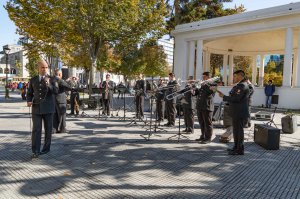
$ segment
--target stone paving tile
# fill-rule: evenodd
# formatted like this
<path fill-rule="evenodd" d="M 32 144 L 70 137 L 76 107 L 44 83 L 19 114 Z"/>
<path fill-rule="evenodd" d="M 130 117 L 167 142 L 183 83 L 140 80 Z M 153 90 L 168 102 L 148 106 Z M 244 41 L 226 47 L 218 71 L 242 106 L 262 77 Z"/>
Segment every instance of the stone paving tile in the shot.
<path fill-rule="evenodd" d="M 178 199 L 185 198 L 244 198 L 300 198 L 300 152 L 300 139 L 299 132 L 292 134 L 281 134 L 280 150 L 274 151 L 268 151 L 253 143 L 253 128 L 245 129 L 245 156 L 228 156 L 226 150 L 228 144 L 219 143 L 218 138 L 225 129 L 214 129 L 214 141 L 206 146 L 193 141 L 200 136 L 200 130 L 196 129 L 195 134 L 187 135 L 190 139 L 174 140 L 167 139 L 178 132 L 178 128 L 164 128 L 169 132 L 158 132 L 161 137 L 151 136 L 148 142 L 139 135 L 148 135 L 148 131 L 140 126 L 128 126 L 130 120 L 122 121 L 117 118 L 108 118 L 107 120 L 91 118 L 67 118 L 68 127 L 71 132 L 70 134 L 54 134 L 50 153 L 42 156 L 37 160 L 30 160 L 31 150 L 29 129 L 30 125 L 28 110 L 23 104 L 8 103 L 7 106 L 0 105 L 3 110 L 0 114 L 0 198 L 103 198 L 107 199 L 122 198 L 174 198 Z M 89 115 L 98 115 L 97 111 L 86 110 Z M 275 119 L 276 124 L 280 124 L 280 116 Z M 253 123 L 262 123 L 260 120 Z M 145 118 L 149 118 L 148 113 Z"/>

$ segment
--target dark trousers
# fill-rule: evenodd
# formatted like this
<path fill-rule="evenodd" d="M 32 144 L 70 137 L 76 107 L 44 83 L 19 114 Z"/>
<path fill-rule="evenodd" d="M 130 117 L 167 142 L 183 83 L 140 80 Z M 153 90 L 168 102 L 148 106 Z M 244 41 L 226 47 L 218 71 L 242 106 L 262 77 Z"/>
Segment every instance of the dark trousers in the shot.
<path fill-rule="evenodd" d="M 213 131 L 212 120 L 213 113 L 212 111 L 204 110 L 197 110 L 197 114 L 201 130 L 201 135 L 204 139 L 209 140 L 211 139 Z"/>
<path fill-rule="evenodd" d="M 144 116 L 144 96 L 135 96 L 136 108 L 136 117 L 139 118 Z"/>
<path fill-rule="evenodd" d="M 173 101 L 166 101 L 166 105 L 167 119 L 169 124 L 174 125 L 175 125 L 176 111 L 176 105 L 177 104 L 173 103 Z"/>
<path fill-rule="evenodd" d="M 71 110 L 71 114 L 74 114 L 75 104 L 75 98 L 78 104 L 79 102 L 79 93 L 78 92 L 74 92 L 72 93 L 71 94 L 70 98 Z"/>
<path fill-rule="evenodd" d="M 62 132 L 66 131 L 66 104 L 62 104 L 56 103 L 56 112 L 54 113 L 53 120 L 53 128 L 56 130 L 54 131 L 58 131 Z"/>
<path fill-rule="evenodd" d="M 191 108 L 187 107 L 183 107 L 184 119 L 185 124 L 187 132 L 188 131 L 193 131 L 194 127 L 194 110 Z"/>
<path fill-rule="evenodd" d="M 107 98 L 109 99 L 103 99 L 103 103 L 104 107 L 103 113 L 107 115 L 108 117 L 110 114 L 111 104 L 110 106 L 111 102 L 111 99 Z"/>
<path fill-rule="evenodd" d="M 238 151 L 243 151 L 244 149 L 244 143 L 243 145 L 244 139 L 244 128 L 243 130 L 246 120 L 247 122 L 247 118 L 233 118 L 232 121 L 233 130 L 234 144 L 234 148 Z"/>
<path fill-rule="evenodd" d="M 53 124 L 53 114 L 51 113 L 47 114 L 32 114 L 33 127 L 32 132 L 32 152 L 34 153 L 38 153 L 40 152 L 41 140 L 42 127 L 42 123 L 44 123 L 45 136 L 44 145 L 42 151 L 49 151 L 50 149 L 52 132 Z"/>
<path fill-rule="evenodd" d="M 162 100 L 157 100 L 156 103 L 157 116 L 157 120 L 164 120 L 165 104 L 166 103 Z"/>

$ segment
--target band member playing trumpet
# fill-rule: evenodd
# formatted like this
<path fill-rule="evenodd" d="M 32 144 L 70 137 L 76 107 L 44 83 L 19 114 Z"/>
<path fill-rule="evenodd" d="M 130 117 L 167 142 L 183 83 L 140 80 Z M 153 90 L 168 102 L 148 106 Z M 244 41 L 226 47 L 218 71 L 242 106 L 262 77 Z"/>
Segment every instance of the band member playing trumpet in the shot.
<path fill-rule="evenodd" d="M 216 84 L 210 83 L 203 83 L 200 88 L 195 90 L 195 95 L 197 96 L 197 100 L 196 104 L 197 114 L 201 130 L 201 135 L 199 139 L 196 139 L 196 141 L 202 141 L 199 143 L 203 144 L 206 144 L 211 142 L 211 138 L 213 133 L 212 120 L 214 108 L 214 96 L 215 92 L 214 91 L 216 87 Z M 209 79 L 210 77 L 210 72 L 204 72 L 202 75 L 204 81 Z"/>
<path fill-rule="evenodd" d="M 143 74 L 139 74 L 139 78 L 136 82 L 136 84 L 134 88 L 135 92 L 136 111 L 136 118 L 140 118 L 139 119 L 144 117 L 144 106 L 145 88 L 145 82 Z"/>
<path fill-rule="evenodd" d="M 101 89 L 102 87 L 102 98 L 104 107 L 103 114 L 110 116 L 111 101 L 113 97 L 113 91 L 115 86 L 113 81 L 110 80 L 110 74 L 107 74 L 106 76 L 106 80 L 102 82 Z"/>
<path fill-rule="evenodd" d="M 173 127 L 175 125 L 176 109 L 176 98 L 171 98 L 173 99 L 166 99 L 166 110 L 168 123 L 163 126 Z M 178 90 L 178 84 L 175 78 L 175 74 L 173 73 L 169 73 L 169 81 L 167 85 L 168 89 L 166 91 L 166 96 L 175 92 Z"/>
<path fill-rule="evenodd" d="M 183 109 L 185 126 L 186 126 L 185 130 L 182 131 L 188 133 L 193 133 L 194 129 L 194 104 L 192 98 L 194 94 L 194 93 L 193 89 L 191 92 L 184 92 L 183 100 L 182 105 Z M 193 76 L 189 76 L 189 79 L 185 88 L 188 89 L 190 89 L 192 85 L 191 85 L 193 78 Z"/>

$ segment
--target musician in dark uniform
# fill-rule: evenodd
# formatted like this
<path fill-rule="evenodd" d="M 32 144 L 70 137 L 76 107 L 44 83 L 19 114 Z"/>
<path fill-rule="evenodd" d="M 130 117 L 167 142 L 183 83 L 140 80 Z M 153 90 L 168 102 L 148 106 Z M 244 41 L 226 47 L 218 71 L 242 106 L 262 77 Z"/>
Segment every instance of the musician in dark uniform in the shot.
<path fill-rule="evenodd" d="M 145 82 L 143 74 L 139 74 L 139 78 L 136 82 L 135 86 L 134 87 L 135 93 L 136 111 L 136 118 L 143 118 L 144 116 L 144 106 L 145 88 Z"/>
<path fill-rule="evenodd" d="M 214 108 L 214 96 L 215 92 L 214 91 L 217 85 L 218 84 L 210 83 L 203 83 L 199 89 L 195 89 L 195 94 L 197 97 L 196 107 L 198 119 L 200 125 L 201 131 L 201 135 L 199 139 L 196 139 L 196 141 L 202 141 L 199 143 L 203 144 L 206 144 L 211 142 L 211 140 L 213 132 L 212 120 Z M 205 72 L 201 75 L 204 81 L 209 79 L 210 77 L 210 72 Z"/>
<path fill-rule="evenodd" d="M 169 99 L 171 100 L 165 99 L 166 106 L 167 118 L 168 122 L 163 126 L 173 127 L 175 125 L 176 111 L 176 98 L 172 99 Z M 175 78 L 175 74 L 174 73 L 170 73 L 169 76 L 169 81 L 167 85 L 168 89 L 166 89 L 165 94 L 166 96 L 175 92 L 178 90 L 178 84 Z"/>
<path fill-rule="evenodd" d="M 182 106 L 183 108 L 184 120 L 186 128 L 182 131 L 188 133 L 193 133 L 194 131 L 194 105 L 193 100 L 194 90 L 191 90 L 191 85 L 193 78 L 193 76 L 190 76 L 186 86 L 183 92 L 184 94 L 183 98 L 181 101 Z"/>
<path fill-rule="evenodd" d="M 76 111 L 76 115 L 80 114 L 79 113 L 78 102 L 79 104 L 79 94 L 78 92 L 79 84 L 76 77 L 72 77 L 71 80 L 70 82 L 69 80 L 70 87 L 72 88 L 71 90 L 70 103 L 71 107 L 71 111 L 69 115 L 74 115 L 74 110 Z"/>
<path fill-rule="evenodd" d="M 56 106 L 55 109 L 56 110 L 54 115 L 53 122 L 53 133 L 66 133 L 70 132 L 66 129 L 66 108 L 67 104 L 66 97 L 66 91 L 68 91 L 72 89 L 70 85 L 65 81 L 62 78 L 62 72 L 60 69 L 56 69 L 55 72 L 55 80 L 57 81 L 58 85 L 59 88 L 58 93 L 55 97 Z"/>
<path fill-rule="evenodd" d="M 218 91 L 219 92 L 219 96 L 225 101 L 229 102 L 229 106 L 231 114 L 232 120 L 233 131 L 234 141 L 234 146 L 233 148 L 228 150 L 228 154 L 231 155 L 244 155 L 244 132 L 243 128 L 249 116 L 249 87 L 247 82 L 245 78 L 245 74 L 243 70 L 236 70 L 233 75 L 233 79 L 236 84 L 232 89 L 229 94 L 229 96 L 225 96 L 223 93 Z"/>
<path fill-rule="evenodd" d="M 163 90 L 159 90 L 160 89 L 163 87 L 163 80 L 160 78 L 158 81 L 158 90 L 156 93 L 156 106 L 157 120 L 158 122 L 162 122 L 164 119 L 164 115 L 165 107 L 164 96 L 165 98 L 164 92 Z"/>
<path fill-rule="evenodd" d="M 32 118 L 33 124 L 31 140 L 32 138 L 32 154 L 33 152 L 32 158 L 37 158 L 41 153 L 43 154 L 48 153 L 50 150 L 52 132 L 53 124 L 53 114 L 55 111 L 55 96 L 58 92 L 58 87 L 57 83 L 54 78 L 47 75 L 48 69 L 48 65 L 45 60 L 39 60 L 37 64 L 39 72 L 40 74 L 30 79 L 28 88 L 27 99 L 27 106 L 32 107 Z M 40 151 L 41 143 L 42 123 L 44 123 L 45 137 L 45 141 L 41 152 Z"/>
<path fill-rule="evenodd" d="M 110 74 L 107 74 L 106 76 L 106 80 L 102 82 L 101 89 L 102 87 L 102 99 L 104 108 L 103 113 L 105 115 L 110 116 L 111 104 L 113 97 L 113 92 L 115 88 L 115 84 L 114 82 L 110 80 Z"/>

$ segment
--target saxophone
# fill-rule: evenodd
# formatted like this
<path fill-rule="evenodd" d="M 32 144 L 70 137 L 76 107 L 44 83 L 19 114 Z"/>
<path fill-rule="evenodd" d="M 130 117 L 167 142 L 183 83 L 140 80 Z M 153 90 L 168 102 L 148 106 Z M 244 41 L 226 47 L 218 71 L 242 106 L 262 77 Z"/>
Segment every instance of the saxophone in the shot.
<path fill-rule="evenodd" d="M 79 113 L 79 101 L 78 103 L 76 96 L 74 99 L 74 105 L 76 106 L 74 106 L 77 116 Z"/>

